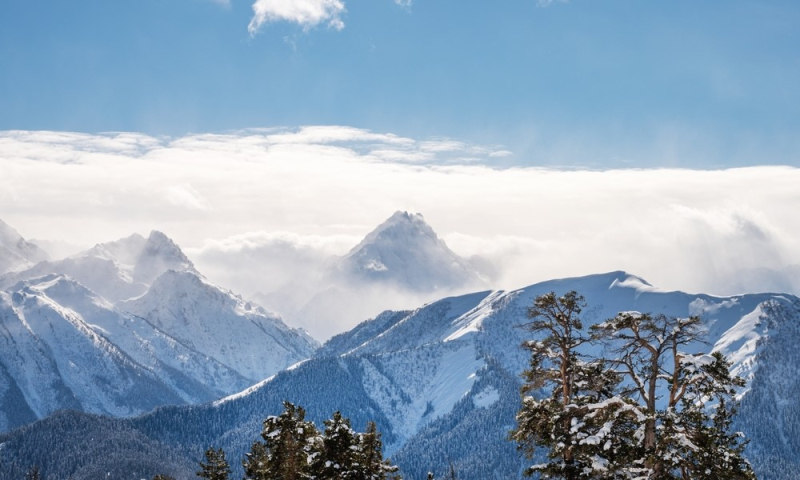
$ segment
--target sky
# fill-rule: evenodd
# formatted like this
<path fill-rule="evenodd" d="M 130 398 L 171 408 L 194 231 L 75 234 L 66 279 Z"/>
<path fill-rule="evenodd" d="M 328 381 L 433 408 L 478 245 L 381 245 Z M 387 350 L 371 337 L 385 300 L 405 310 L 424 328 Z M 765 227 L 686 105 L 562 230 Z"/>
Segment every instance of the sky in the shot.
<path fill-rule="evenodd" d="M 134 2 L 4 0 L 0 6 L 0 218 L 53 252 L 68 253 L 100 242 L 157 229 L 171 235 L 210 278 L 247 295 L 297 281 L 332 255 L 342 255 L 397 209 L 420 213 L 458 255 L 482 257 L 494 265 L 493 288 L 517 288 L 547 279 L 624 269 L 663 289 L 724 294 L 771 290 L 800 293 L 800 29 L 800 3 L 795 1 L 639 2 L 616 0 L 505 0 L 501 2 L 409 0 L 141 0 Z"/>
<path fill-rule="evenodd" d="M 500 166 L 522 165 L 589 168 L 660 167 L 715 168 L 769 164 L 799 165 L 800 3 L 793 0 L 759 0 L 634 2 L 627 0 L 506 0 L 499 2 L 440 0 L 140 0 L 133 2 L 37 0 L 4 0 L 0 14 L 0 130 L 51 130 L 89 133 L 124 131 L 177 137 L 192 133 L 229 132 L 247 128 L 342 125 L 419 139 L 450 139 L 503 146 L 515 155 L 493 159 Z"/>

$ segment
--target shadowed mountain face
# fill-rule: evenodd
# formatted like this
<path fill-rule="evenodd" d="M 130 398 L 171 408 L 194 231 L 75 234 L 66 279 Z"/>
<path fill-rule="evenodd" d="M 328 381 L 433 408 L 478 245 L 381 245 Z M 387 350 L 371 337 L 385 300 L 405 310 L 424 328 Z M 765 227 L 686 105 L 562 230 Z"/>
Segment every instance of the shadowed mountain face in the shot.
<path fill-rule="evenodd" d="M 407 478 L 425 478 L 427 470 L 444 477 L 451 461 L 460 479 L 518 478 L 525 462 L 506 438 L 519 405 L 520 372 L 528 366 L 528 354 L 518 346 L 530 336 L 529 332 L 518 326 L 527 321 L 526 310 L 538 294 L 579 290 L 590 305 L 582 314 L 586 326 L 610 318 L 620 311 L 653 312 L 676 316 L 701 315 L 708 329 L 708 344 L 689 345 L 691 351 L 720 350 L 733 360 L 735 371 L 749 380 L 744 400 L 757 399 L 760 405 L 780 405 L 780 412 L 797 411 L 791 392 L 800 388 L 800 379 L 781 366 L 781 395 L 777 398 L 768 390 L 775 388 L 773 365 L 780 366 L 786 350 L 795 344 L 797 315 L 776 315 L 773 304 L 790 305 L 798 299 L 784 295 L 764 294 L 723 297 L 659 291 L 640 278 L 619 271 L 606 274 L 546 282 L 515 291 L 482 292 L 446 298 L 410 311 L 387 312 L 331 339 L 308 361 L 280 373 L 240 393 L 208 405 L 162 409 L 139 418 L 122 421 L 118 426 L 142 439 L 144 445 L 159 445 L 183 459 L 198 461 L 207 446 L 224 447 L 234 468 L 257 436 L 264 416 L 280 413 L 283 399 L 303 405 L 318 425 L 336 409 L 352 419 L 355 429 L 363 429 L 369 419 L 377 422 L 388 451 Z M 794 479 L 800 472 L 800 462 L 789 433 L 800 428 L 796 415 L 770 420 L 771 430 L 753 428 L 766 422 L 770 412 L 752 407 L 740 422 L 746 433 L 758 433 L 748 448 L 761 478 Z M 34 438 L 50 426 L 45 422 L 0 438 L 0 459 L 7 465 L 29 460 L 44 465 L 57 465 L 60 454 L 35 446 Z M 60 477 L 87 478 L 87 469 L 116 468 L 106 458 L 137 458 L 136 448 L 110 442 L 96 444 L 96 459 L 79 467 L 57 467 L 46 473 Z M 78 416 L 60 423 L 65 452 L 81 449 L 78 438 L 90 433 L 96 421 Z M 783 451 L 780 473 L 763 462 L 763 451 Z M 166 458 L 158 466 L 163 471 L 179 471 L 179 464 Z M 192 472 L 183 472 L 176 478 L 192 478 Z M 142 472 L 151 475 L 159 471 L 154 468 Z"/>
<path fill-rule="evenodd" d="M 0 432 L 46 417 L 61 408 L 119 416 L 137 415 L 163 405 L 207 402 L 239 391 L 311 355 L 318 344 L 304 333 L 286 326 L 279 317 L 247 302 L 231 292 L 207 282 L 173 241 L 160 232 L 152 232 L 147 240 L 138 235 L 103 244 L 64 260 L 44 261 L 26 269 L 0 276 Z"/>

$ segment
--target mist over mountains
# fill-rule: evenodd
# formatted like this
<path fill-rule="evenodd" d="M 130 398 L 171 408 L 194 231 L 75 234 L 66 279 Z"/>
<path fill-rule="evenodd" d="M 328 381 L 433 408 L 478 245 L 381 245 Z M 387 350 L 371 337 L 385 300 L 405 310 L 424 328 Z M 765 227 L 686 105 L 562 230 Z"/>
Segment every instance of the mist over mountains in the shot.
<path fill-rule="evenodd" d="M 800 464 L 790 432 L 797 428 L 795 395 L 770 395 L 775 388 L 787 393 L 800 388 L 792 366 L 784 361 L 796 332 L 798 298 L 787 294 L 749 294 L 724 297 L 659 290 L 640 277 L 621 271 L 538 283 L 519 290 L 486 290 L 492 273 L 480 259 L 466 259 L 455 254 L 418 213 L 396 212 L 343 255 L 308 256 L 308 270 L 291 275 L 274 289 L 242 297 L 208 280 L 174 241 L 159 231 L 104 243 L 63 259 L 51 260 L 9 228 L 6 236 L 15 266 L 0 276 L 0 431 L 0 460 L 11 467 L 0 478 L 14 478 L 35 462 L 53 478 L 94 479 L 99 472 L 113 472 L 119 478 L 139 478 L 161 472 L 191 479 L 192 467 L 208 445 L 222 446 L 236 459 L 250 446 L 265 415 L 279 413 L 284 399 L 302 404 L 317 424 L 339 409 L 360 429 L 374 420 L 383 434 L 387 452 L 409 478 L 418 478 L 452 463 L 463 479 L 517 478 L 525 462 L 506 438 L 519 405 L 520 372 L 528 365 L 528 354 L 518 346 L 528 337 L 520 325 L 534 296 L 551 291 L 576 290 L 585 295 L 590 306 L 584 317 L 588 325 L 625 311 L 647 311 L 679 316 L 700 315 L 705 321 L 709 342 L 689 346 L 696 351 L 719 350 L 733 360 L 733 372 L 747 379 L 738 425 L 754 439 L 747 449 L 762 478 L 788 479 L 800 473 Z M 53 435 L 58 435 L 66 452 L 84 450 L 86 434 L 95 439 L 93 458 L 58 454 L 40 447 Z M 328 340 L 321 346 L 312 336 L 294 325 L 302 325 Z M 244 269 L 243 278 L 258 278 Z"/>
<path fill-rule="evenodd" d="M 490 287 L 493 271 L 486 261 L 479 258 L 463 258 L 452 251 L 420 214 L 398 211 L 370 232 L 344 255 L 322 254 L 318 247 L 298 248 L 296 242 L 278 240 L 276 248 L 259 252 L 256 247 L 233 250 L 224 255 L 218 250 L 193 250 L 197 262 L 220 279 L 232 282 L 259 304 L 278 313 L 292 324 L 303 327 L 316 337 L 323 340 L 385 310 L 410 308 L 446 296 Z M 230 262 L 239 267 L 236 272 L 244 271 L 238 279 L 231 275 Z M 270 283 L 266 278 L 273 277 L 276 272 L 280 278 Z"/>

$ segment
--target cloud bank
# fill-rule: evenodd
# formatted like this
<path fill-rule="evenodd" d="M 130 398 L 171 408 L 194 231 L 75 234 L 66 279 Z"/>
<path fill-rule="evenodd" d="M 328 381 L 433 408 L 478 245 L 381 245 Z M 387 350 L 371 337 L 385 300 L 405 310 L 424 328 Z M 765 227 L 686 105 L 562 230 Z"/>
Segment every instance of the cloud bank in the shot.
<path fill-rule="evenodd" d="M 309 277 L 329 256 L 345 254 L 359 239 L 397 210 L 419 211 L 455 252 L 467 257 L 477 255 L 493 264 L 495 288 L 517 288 L 546 279 L 623 269 L 641 276 L 660 288 L 722 294 L 770 290 L 800 292 L 800 223 L 795 218 L 800 199 L 800 169 L 786 166 L 758 167 L 706 171 L 672 169 L 591 171 L 492 167 L 497 156 L 511 155 L 501 146 L 486 146 L 448 139 L 415 139 L 347 127 L 328 126 L 255 130 L 164 138 L 131 133 L 87 134 L 58 132 L 0 131 L 0 216 L 26 237 L 88 245 L 158 228 L 173 237 L 214 281 L 245 294 L 268 291 Z"/>

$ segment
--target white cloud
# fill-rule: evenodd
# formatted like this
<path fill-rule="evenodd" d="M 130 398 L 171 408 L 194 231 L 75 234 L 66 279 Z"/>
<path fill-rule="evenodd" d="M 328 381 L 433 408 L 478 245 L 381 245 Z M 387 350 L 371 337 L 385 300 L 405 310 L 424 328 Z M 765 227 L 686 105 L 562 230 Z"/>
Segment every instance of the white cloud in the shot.
<path fill-rule="evenodd" d="M 346 12 L 343 0 L 257 0 L 252 6 L 254 14 L 248 27 L 250 34 L 254 36 L 264 24 L 273 22 L 284 21 L 298 24 L 306 31 L 321 24 L 327 24 L 330 29 L 339 30 L 344 29 L 344 23 L 340 17 Z"/>
<path fill-rule="evenodd" d="M 342 234 L 320 235 L 303 235 L 292 232 L 267 232 L 261 231 L 235 235 L 221 239 L 206 239 L 200 247 L 186 249 L 186 253 L 195 263 L 199 270 L 215 282 L 242 294 L 251 295 L 258 293 L 268 293 L 289 285 L 301 283 L 316 283 L 324 264 L 331 256 L 344 254 L 354 245 L 360 241 L 359 236 Z"/>
<path fill-rule="evenodd" d="M 435 141 L 420 140 L 347 127 L 330 126 L 240 131 L 235 133 L 164 138 L 116 133 L 97 135 L 50 132 L 0 132 L 0 217 L 27 237 L 88 245 L 158 228 L 173 237 L 214 281 L 243 293 L 272 288 L 311 274 L 330 253 L 342 253 L 396 210 L 421 211 L 427 220 L 458 254 L 487 257 L 499 267 L 495 286 L 513 289 L 545 279 L 622 269 L 641 276 L 660 288 L 723 294 L 752 290 L 800 288 L 800 268 L 800 225 L 795 214 L 800 201 L 800 168 L 775 166 L 706 171 L 672 169 L 587 171 L 534 168 L 492 169 L 492 153 L 502 149 L 461 142 Z M 465 164 L 461 157 L 478 157 L 479 163 Z"/>

